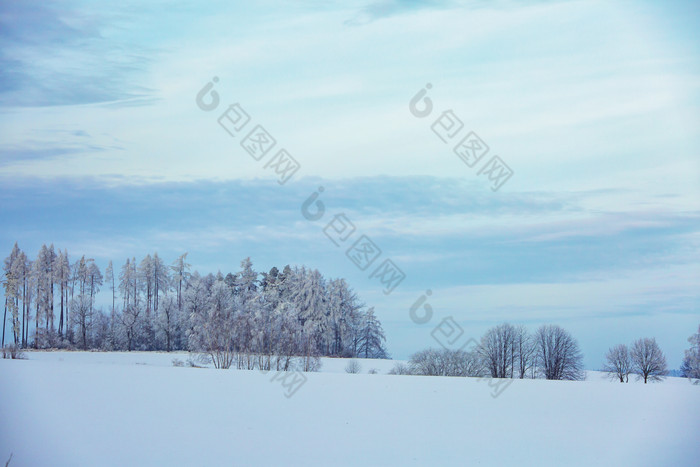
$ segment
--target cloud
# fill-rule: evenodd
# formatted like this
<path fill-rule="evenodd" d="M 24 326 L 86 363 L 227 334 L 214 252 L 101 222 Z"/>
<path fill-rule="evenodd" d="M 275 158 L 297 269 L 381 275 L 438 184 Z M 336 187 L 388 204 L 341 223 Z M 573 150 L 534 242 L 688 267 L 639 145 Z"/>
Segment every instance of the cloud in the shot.
<path fill-rule="evenodd" d="M 21 143 L 9 144 L 0 144 L 0 167 L 7 166 L 29 165 L 38 161 L 49 161 L 54 164 L 56 160 L 61 159 L 65 160 L 71 157 L 88 157 L 108 151 L 120 151 L 124 149 L 117 140 L 101 135 L 92 135 L 83 130 L 65 128 L 59 128 L 25 131 L 26 137 Z"/>
<path fill-rule="evenodd" d="M 3 43 L 0 60 L 0 107 L 35 106 L 56 106 L 118 101 L 144 97 L 152 94 L 153 90 L 134 81 L 134 77 L 143 72 L 150 60 L 143 48 L 135 44 L 107 38 L 105 31 L 115 19 L 108 14 L 99 14 L 89 9 L 79 9 L 65 2 L 53 3 L 37 1 L 8 1 L 0 3 L 0 38 Z"/>
<path fill-rule="evenodd" d="M 443 5 L 448 2 L 429 0 L 379 0 L 368 4 L 362 8 L 351 18 L 343 23 L 348 26 L 361 26 L 370 23 L 379 19 L 387 18 L 402 13 L 428 8 L 434 8 Z"/>

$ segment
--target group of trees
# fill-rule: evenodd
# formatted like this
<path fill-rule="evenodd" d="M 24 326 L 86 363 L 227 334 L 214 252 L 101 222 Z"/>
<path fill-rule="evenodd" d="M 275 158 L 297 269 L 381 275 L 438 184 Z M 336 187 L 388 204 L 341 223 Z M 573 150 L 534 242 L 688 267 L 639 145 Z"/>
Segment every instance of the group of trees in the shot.
<path fill-rule="evenodd" d="M 609 373 L 610 378 L 628 383 L 630 374 L 634 374 L 645 383 L 649 381 L 659 381 L 669 374 L 665 356 L 654 338 L 643 338 L 635 341 L 629 349 L 624 343 L 613 347 L 608 350 L 603 370 Z M 700 384 L 700 325 L 697 332 L 687 339 L 691 346 L 685 353 L 680 370 L 680 376 L 694 380 L 695 384 Z"/>
<path fill-rule="evenodd" d="M 685 355 L 681 365 L 681 376 L 686 377 L 690 379 L 694 379 L 696 384 L 700 384 L 700 325 L 698 328 L 698 332 L 692 335 L 688 338 L 691 348 L 685 351 Z"/>
<path fill-rule="evenodd" d="M 393 374 L 406 374 L 440 376 L 460 376 L 506 378 L 544 378 L 554 380 L 576 380 L 584 378 L 582 356 L 577 342 L 567 331 L 557 325 L 542 325 L 534 334 L 530 334 L 524 326 L 505 323 L 487 330 L 477 345 L 469 349 L 429 349 L 418 352 L 412 355 L 407 366 L 398 364 L 393 370 Z"/>
<path fill-rule="evenodd" d="M 157 254 L 147 256 L 139 263 L 132 257 L 116 272 L 111 260 L 103 275 L 94 260 L 83 256 L 71 264 L 67 252 L 43 245 L 33 262 L 16 245 L 4 262 L 3 284 L 5 295 L 2 345 L 5 346 L 7 317 L 14 346 L 39 348 L 56 347 L 113 350 L 187 350 L 211 354 L 216 367 L 228 367 L 234 363 L 244 368 L 288 369 L 293 356 L 308 356 L 306 367 L 313 365 L 312 357 L 329 356 L 387 358 L 384 333 L 373 309 L 365 307 L 343 279 L 325 279 L 318 270 L 286 266 L 281 273 L 275 266 L 267 274 L 254 271 L 250 259 L 242 260 L 240 272 L 222 275 L 191 273 L 184 253 L 168 267 Z M 110 292 L 109 309 L 95 307 L 96 296 L 103 286 Z"/>
<path fill-rule="evenodd" d="M 604 371 L 608 372 L 612 379 L 619 379 L 620 382 L 629 382 L 629 374 L 636 374 L 639 379 L 643 379 L 645 384 L 649 381 L 660 381 L 668 372 L 666 360 L 664 355 L 654 338 L 643 338 L 635 341 L 630 348 L 623 344 L 618 345 L 609 349 L 606 355 L 606 361 L 603 368 Z"/>

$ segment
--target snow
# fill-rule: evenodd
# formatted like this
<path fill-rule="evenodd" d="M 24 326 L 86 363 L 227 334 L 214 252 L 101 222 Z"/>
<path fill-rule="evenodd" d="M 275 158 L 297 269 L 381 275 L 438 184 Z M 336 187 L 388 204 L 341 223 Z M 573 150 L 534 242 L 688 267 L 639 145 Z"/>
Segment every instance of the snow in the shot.
<path fill-rule="evenodd" d="M 503 465 L 697 465 L 700 449 L 697 437 L 700 430 L 700 387 L 675 377 L 656 384 L 613 383 L 593 371 L 585 382 L 515 380 L 495 399 L 487 381 L 471 378 L 400 376 L 366 373 L 374 367 L 384 374 L 397 362 L 359 359 L 362 374 L 345 374 L 346 359 L 325 359 L 320 373 L 305 373 L 307 380 L 290 398 L 274 372 L 205 369 L 172 366 L 172 358 L 188 359 L 185 353 L 97 352 L 28 352 L 28 360 L 0 360 L 0 459 L 3 463 L 13 452 L 11 466 L 166 465 Z"/>

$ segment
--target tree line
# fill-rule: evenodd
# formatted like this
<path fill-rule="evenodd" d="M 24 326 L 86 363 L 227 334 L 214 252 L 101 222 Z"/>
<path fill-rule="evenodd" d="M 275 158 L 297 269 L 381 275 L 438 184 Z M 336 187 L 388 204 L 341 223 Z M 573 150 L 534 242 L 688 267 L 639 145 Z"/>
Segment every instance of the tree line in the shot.
<path fill-rule="evenodd" d="M 318 270 L 286 265 L 281 272 L 275 266 L 268 273 L 255 271 L 249 258 L 243 259 L 239 272 L 201 275 L 190 271 L 186 253 L 167 266 L 156 252 L 137 262 L 135 258 L 127 259 L 118 271 L 109 263 L 103 274 L 93 259 L 83 256 L 71 264 L 67 251 L 43 245 L 33 261 L 16 244 L 3 264 L 5 300 L 2 341 L 5 346 L 7 317 L 13 344 L 21 348 L 71 348 L 113 350 L 185 350 L 207 353 L 213 358 L 216 366 L 228 367 L 235 362 L 238 367 L 253 368 L 288 367 L 293 356 L 329 356 L 386 358 L 385 335 L 373 308 L 363 304 L 344 279 L 327 279 Z M 96 296 L 106 286 L 111 297 L 109 309 L 95 307 Z"/>
<path fill-rule="evenodd" d="M 405 374 L 435 376 L 458 376 L 504 378 L 544 378 L 552 380 L 579 380 L 585 377 L 582 361 L 583 357 L 577 342 L 568 331 L 556 325 L 542 325 L 534 334 L 530 334 L 525 326 L 503 323 L 488 330 L 475 345 L 462 349 L 427 349 L 416 353 L 411 356 L 407 365 L 399 364 L 392 369 L 392 374 Z"/>
<path fill-rule="evenodd" d="M 538 378 L 553 380 L 584 380 L 583 357 L 577 341 L 569 332 L 557 325 L 542 325 L 531 335 L 525 326 L 503 323 L 486 331 L 479 341 L 463 349 L 426 349 L 412 354 L 407 364 L 399 363 L 391 370 L 391 374 L 507 378 L 513 379 Z M 630 374 L 645 382 L 660 381 L 669 373 L 664 355 L 654 338 L 637 339 L 630 347 L 623 344 L 610 348 L 606 355 L 603 370 L 612 379 L 628 383 Z M 700 328 L 688 340 L 692 347 L 686 351 L 681 368 L 681 376 L 694 380 L 696 384 L 700 383 Z"/>

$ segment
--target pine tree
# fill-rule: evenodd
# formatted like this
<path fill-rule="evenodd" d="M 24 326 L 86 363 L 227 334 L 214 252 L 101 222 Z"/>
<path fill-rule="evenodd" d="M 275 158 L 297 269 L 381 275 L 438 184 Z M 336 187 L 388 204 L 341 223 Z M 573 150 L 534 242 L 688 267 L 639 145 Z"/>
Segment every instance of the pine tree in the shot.
<path fill-rule="evenodd" d="M 386 351 L 384 347 L 385 336 L 381 324 L 374 314 L 374 307 L 370 307 L 365 314 L 363 326 L 361 333 L 359 351 L 360 355 L 366 358 L 386 358 Z"/>

